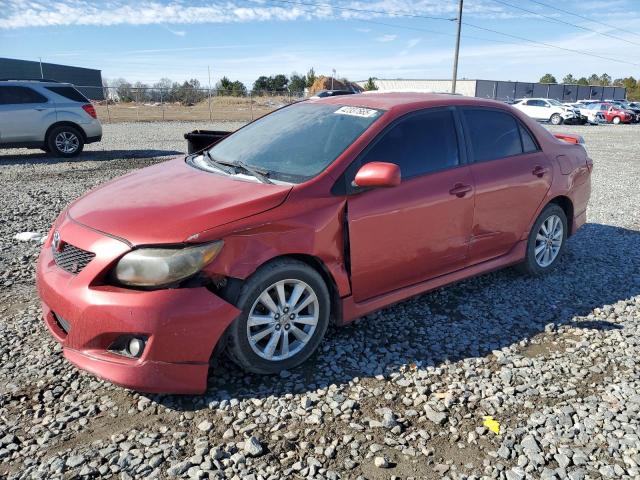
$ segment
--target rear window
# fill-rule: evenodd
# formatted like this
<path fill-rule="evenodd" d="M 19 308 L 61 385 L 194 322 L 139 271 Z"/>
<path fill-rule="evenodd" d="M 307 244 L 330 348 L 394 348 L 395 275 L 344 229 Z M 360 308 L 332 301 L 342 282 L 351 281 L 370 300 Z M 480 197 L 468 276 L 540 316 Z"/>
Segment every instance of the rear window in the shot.
<path fill-rule="evenodd" d="M 80 102 L 87 103 L 88 99 L 84 95 L 74 88 L 69 86 L 54 86 L 52 87 L 45 87 L 46 89 L 64 97 L 70 100 Z"/>
<path fill-rule="evenodd" d="M 17 104 L 45 103 L 47 102 L 47 98 L 30 88 L 18 86 L 0 86 L 0 105 Z"/>
<path fill-rule="evenodd" d="M 465 109 L 463 111 L 475 161 L 479 162 L 503 158 L 523 153 L 519 126 L 515 118 L 507 113 L 496 110 L 484 109 Z"/>

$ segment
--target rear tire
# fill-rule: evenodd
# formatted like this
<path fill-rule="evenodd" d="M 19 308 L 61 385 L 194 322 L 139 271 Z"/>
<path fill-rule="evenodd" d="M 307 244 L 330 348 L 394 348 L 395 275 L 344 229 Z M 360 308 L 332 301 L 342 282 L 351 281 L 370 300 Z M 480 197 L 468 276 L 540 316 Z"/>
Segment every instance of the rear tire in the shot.
<path fill-rule="evenodd" d="M 64 125 L 51 129 L 47 138 L 47 147 L 49 148 L 50 152 L 59 157 L 68 158 L 74 157 L 78 155 L 82 152 L 84 145 L 83 136 L 77 128 Z"/>
<path fill-rule="evenodd" d="M 529 234 L 527 245 L 525 260 L 519 267 L 525 273 L 536 276 L 544 274 L 556 267 L 559 259 L 564 251 L 566 243 L 568 230 L 567 219 L 563 209 L 556 204 L 553 203 L 546 206 L 540 214 L 534 223 Z"/>
<path fill-rule="evenodd" d="M 553 114 L 550 118 L 550 123 L 554 125 L 559 125 L 561 124 L 563 120 L 561 116 L 560 115 L 556 113 L 557 114 Z"/>
<path fill-rule="evenodd" d="M 618 125 L 616 124 L 620 124 L 621 120 L 620 118 L 616 116 L 612 119 L 612 123 Z"/>
<path fill-rule="evenodd" d="M 330 295 L 324 280 L 318 272 L 304 263 L 293 259 L 280 259 L 262 267 L 243 284 L 238 294 L 236 305 L 242 312 L 229 328 L 227 351 L 230 358 L 245 371 L 261 374 L 273 374 L 296 367 L 310 357 L 322 341 L 329 323 L 330 307 Z"/>

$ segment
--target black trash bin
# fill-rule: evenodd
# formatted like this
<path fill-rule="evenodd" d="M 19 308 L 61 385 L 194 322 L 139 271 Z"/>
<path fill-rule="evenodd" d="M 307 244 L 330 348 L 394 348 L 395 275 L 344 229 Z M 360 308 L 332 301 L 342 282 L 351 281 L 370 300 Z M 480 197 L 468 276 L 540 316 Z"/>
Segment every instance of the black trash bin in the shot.
<path fill-rule="evenodd" d="M 184 138 L 187 140 L 188 152 L 190 154 L 198 152 L 217 143 L 233 132 L 225 131 L 195 130 L 184 134 Z"/>

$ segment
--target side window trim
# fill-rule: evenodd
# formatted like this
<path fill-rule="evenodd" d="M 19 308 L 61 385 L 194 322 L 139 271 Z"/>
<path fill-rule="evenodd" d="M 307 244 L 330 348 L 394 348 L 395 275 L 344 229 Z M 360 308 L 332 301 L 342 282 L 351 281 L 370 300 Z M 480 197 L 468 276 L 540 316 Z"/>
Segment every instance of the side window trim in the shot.
<path fill-rule="evenodd" d="M 527 126 L 522 122 L 518 119 L 516 119 L 519 127 L 521 141 L 523 152 L 522 154 L 529 154 L 541 151 L 540 144 L 535 136 Z M 532 151 L 525 151 L 524 147 L 524 143 L 523 132 L 528 134 L 531 139 L 535 145 L 536 149 Z"/>
<path fill-rule="evenodd" d="M 497 108 L 478 106 L 463 106 L 457 107 L 461 110 L 459 115 L 465 134 L 465 141 L 467 148 L 469 157 L 469 164 L 478 163 L 483 163 L 525 155 L 541 151 L 540 145 L 537 139 L 525 125 L 516 117 L 510 112 Z M 464 110 L 484 110 L 500 112 L 510 116 L 517 124 L 521 148 L 522 152 L 518 154 L 481 161 L 476 161 L 470 137 L 465 133 L 469 131 L 469 126 L 463 113 Z M 522 128 L 526 129 L 536 146 L 536 151 L 524 152 L 524 142 L 522 136 Z"/>
<path fill-rule="evenodd" d="M 334 195 L 350 195 L 354 193 L 360 193 L 364 190 L 353 188 L 350 183 L 349 178 L 356 173 L 358 169 L 362 166 L 362 161 L 369 151 L 389 133 L 397 124 L 414 116 L 430 112 L 447 111 L 451 112 L 456 131 L 456 138 L 458 149 L 458 157 L 459 161 L 457 166 L 428 172 L 414 176 L 409 179 L 419 178 L 423 176 L 433 174 L 467 165 L 468 157 L 464 144 L 462 130 L 462 125 L 456 107 L 452 106 L 440 106 L 438 107 L 429 107 L 409 112 L 395 119 L 389 124 L 374 138 L 369 142 L 351 163 L 344 170 L 338 179 L 334 184 L 331 190 Z"/>

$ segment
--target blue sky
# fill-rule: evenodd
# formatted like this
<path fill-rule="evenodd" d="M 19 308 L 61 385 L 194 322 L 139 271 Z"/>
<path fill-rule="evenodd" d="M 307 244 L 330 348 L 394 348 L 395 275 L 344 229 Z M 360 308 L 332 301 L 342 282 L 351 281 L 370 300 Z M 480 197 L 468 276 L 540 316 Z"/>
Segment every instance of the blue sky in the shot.
<path fill-rule="evenodd" d="M 207 67 L 211 66 L 212 84 L 223 75 L 250 84 L 260 75 L 297 72 L 304 73 L 312 66 L 318 74 L 330 74 L 335 67 L 338 76 L 358 80 L 372 76 L 380 78 L 450 78 L 456 23 L 445 20 L 456 17 L 457 0 L 390 0 L 384 1 L 286 0 L 241 0 L 205 1 L 145 0 L 141 2 L 65 0 L 0 0 L 0 56 L 44 61 L 101 69 L 104 77 L 152 83 L 164 77 L 180 81 L 194 77 L 207 84 Z M 560 13 L 530 0 L 465 0 L 460 60 L 458 77 L 532 81 L 549 71 L 560 78 L 569 72 L 576 76 L 607 73 L 614 78 L 629 75 L 640 76 L 640 0 L 539 1 L 611 26 Z M 480 27 L 617 60 L 609 60 L 532 44 L 520 39 L 499 35 L 475 27 Z M 515 9 L 514 5 L 534 13 Z"/>

